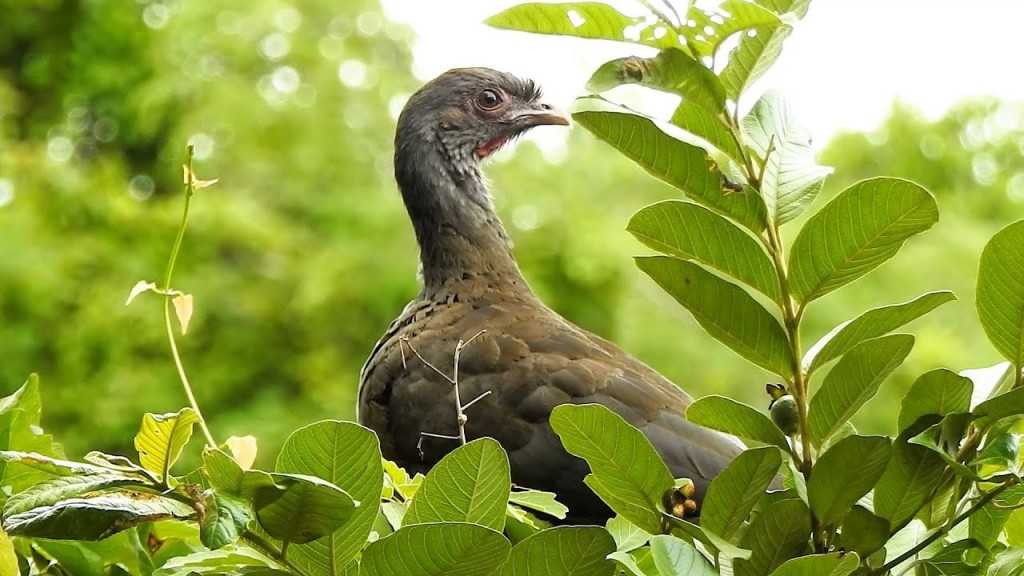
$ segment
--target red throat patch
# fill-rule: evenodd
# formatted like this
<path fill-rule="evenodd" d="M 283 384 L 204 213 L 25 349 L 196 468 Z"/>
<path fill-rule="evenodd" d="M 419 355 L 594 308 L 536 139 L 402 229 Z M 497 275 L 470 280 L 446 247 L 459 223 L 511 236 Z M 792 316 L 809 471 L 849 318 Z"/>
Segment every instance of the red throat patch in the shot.
<path fill-rule="evenodd" d="M 509 136 L 502 136 L 489 141 L 476 149 L 477 156 L 482 159 L 488 156 L 498 149 L 508 140 Z"/>

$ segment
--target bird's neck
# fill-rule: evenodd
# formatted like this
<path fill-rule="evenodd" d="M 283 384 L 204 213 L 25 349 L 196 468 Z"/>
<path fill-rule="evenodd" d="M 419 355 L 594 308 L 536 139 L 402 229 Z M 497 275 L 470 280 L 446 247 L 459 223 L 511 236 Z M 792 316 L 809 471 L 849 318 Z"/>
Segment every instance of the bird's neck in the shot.
<path fill-rule="evenodd" d="M 496 286 L 503 285 L 526 286 L 511 253 L 508 235 L 494 211 L 489 192 L 475 159 L 454 157 L 440 142 L 434 141 L 428 150 L 396 150 L 395 164 L 397 180 L 419 244 L 424 288 L 427 293 L 440 292 L 466 282 L 481 282 Z"/>

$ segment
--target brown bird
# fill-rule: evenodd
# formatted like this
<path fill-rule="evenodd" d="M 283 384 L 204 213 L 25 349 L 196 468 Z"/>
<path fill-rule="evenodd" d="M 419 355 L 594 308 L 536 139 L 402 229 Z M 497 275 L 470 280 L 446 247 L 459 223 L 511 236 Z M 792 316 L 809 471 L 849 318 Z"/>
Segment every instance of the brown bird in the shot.
<path fill-rule="evenodd" d="M 542 303 L 530 289 L 511 254 L 509 238 L 493 208 L 480 163 L 507 142 L 539 125 L 570 125 L 570 115 L 540 100 L 540 91 L 534 83 L 487 68 L 453 69 L 428 83 L 410 98 L 398 120 L 395 144 L 395 175 L 421 251 L 422 290 L 389 327 L 372 351 L 361 373 L 358 420 L 379 434 L 384 456 L 413 471 L 424 471 L 459 444 L 455 440 L 424 436 L 420 433 L 457 435 L 454 388 L 447 378 L 452 376 L 457 342 L 474 340 L 463 348 L 457 372 L 462 403 L 481 398 L 467 410 L 466 437 L 495 437 L 508 453 L 514 484 L 556 492 L 575 520 L 608 518 L 610 511 L 583 482 L 588 466 L 564 450 L 548 422 L 552 408 L 565 403 L 600 403 L 614 411 L 645 433 L 676 477 L 694 481 L 698 502 L 712 479 L 743 449 L 737 440 L 688 422 L 683 414 L 692 399 L 664 377 L 609 342 L 570 323 Z"/>

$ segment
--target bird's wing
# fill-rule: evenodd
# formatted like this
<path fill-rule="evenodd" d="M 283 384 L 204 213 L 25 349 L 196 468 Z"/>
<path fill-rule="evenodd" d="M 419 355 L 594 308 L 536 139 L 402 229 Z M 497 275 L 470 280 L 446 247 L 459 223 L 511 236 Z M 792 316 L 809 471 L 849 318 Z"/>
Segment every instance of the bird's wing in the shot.
<path fill-rule="evenodd" d="M 467 410 L 469 437 L 492 436 L 507 449 L 517 481 L 532 487 L 559 490 L 562 484 L 579 483 L 586 471 L 584 463 L 566 454 L 547 423 L 552 408 L 563 403 L 597 403 L 607 406 L 645 434 L 665 460 L 675 477 L 691 477 L 700 491 L 743 448 L 736 440 L 690 423 L 682 416 L 691 399 L 672 383 L 610 343 L 567 322 L 531 297 L 518 299 L 457 301 L 409 308 L 388 340 L 379 344 L 363 372 L 360 418 L 373 429 L 388 431 L 390 456 L 406 463 L 420 458 L 429 465 L 455 446 L 451 441 L 420 437 L 422 432 L 453 435 L 457 430 L 453 385 L 454 351 L 459 341 L 473 341 L 462 350 L 459 366 L 459 388 L 462 404 L 487 395 Z M 563 470 L 562 477 L 552 477 L 552 470 Z"/>

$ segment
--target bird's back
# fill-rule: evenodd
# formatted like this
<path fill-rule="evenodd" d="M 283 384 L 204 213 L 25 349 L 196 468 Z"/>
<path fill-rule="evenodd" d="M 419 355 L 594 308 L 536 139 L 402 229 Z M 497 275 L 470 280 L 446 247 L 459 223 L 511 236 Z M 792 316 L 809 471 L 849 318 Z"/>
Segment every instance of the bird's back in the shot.
<path fill-rule="evenodd" d="M 742 448 L 736 441 L 687 422 L 682 414 L 692 400 L 671 382 L 609 342 L 571 324 L 542 304 L 523 284 L 494 285 L 487 282 L 467 280 L 440 293 L 421 295 L 393 322 L 372 353 L 362 373 L 359 400 L 359 420 L 380 434 L 384 455 L 415 471 L 426 469 L 458 445 L 455 441 L 421 436 L 422 432 L 451 435 L 457 432 L 454 388 L 443 374 L 452 378 L 457 342 L 473 340 L 462 351 L 459 366 L 459 389 L 463 404 L 488 394 L 467 411 L 466 433 L 470 439 L 485 436 L 496 438 L 509 454 L 513 480 L 518 485 L 557 492 L 577 518 L 600 518 L 608 511 L 581 481 L 587 472 L 586 463 L 566 453 L 547 422 L 553 407 L 565 403 L 598 403 L 609 407 L 648 436 L 676 477 L 688 477 L 695 481 L 699 498 L 708 484 Z"/>

